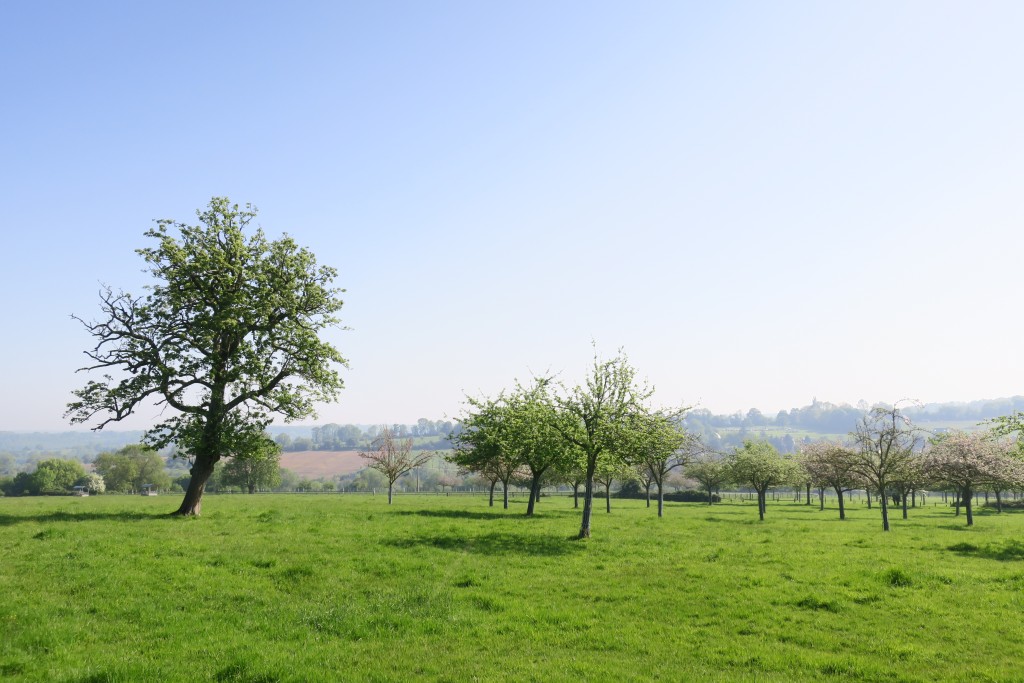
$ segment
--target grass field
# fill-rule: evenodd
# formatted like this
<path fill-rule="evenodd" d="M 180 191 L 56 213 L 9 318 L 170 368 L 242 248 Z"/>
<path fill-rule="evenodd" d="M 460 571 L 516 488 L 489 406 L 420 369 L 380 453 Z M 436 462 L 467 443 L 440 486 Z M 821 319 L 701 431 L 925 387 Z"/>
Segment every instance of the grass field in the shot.
<path fill-rule="evenodd" d="M 178 501 L 167 497 L 0 498 L 0 676 L 20 680 L 87 681 L 286 681 L 332 680 L 558 681 L 735 681 L 1024 681 L 1024 513 L 981 513 L 973 530 L 940 506 L 917 511 L 883 535 L 877 511 L 854 505 L 848 521 L 840 523 L 835 512 L 788 502 L 770 503 L 765 523 L 757 523 L 754 503 L 668 504 L 660 521 L 639 501 L 613 501 L 612 515 L 598 508 L 590 541 L 572 541 L 580 518 L 567 498 L 544 498 L 537 519 L 524 519 L 518 500 L 509 511 L 487 507 L 485 497 L 399 496 L 390 508 L 384 496 L 322 495 L 208 496 L 201 520 L 166 517 Z"/>

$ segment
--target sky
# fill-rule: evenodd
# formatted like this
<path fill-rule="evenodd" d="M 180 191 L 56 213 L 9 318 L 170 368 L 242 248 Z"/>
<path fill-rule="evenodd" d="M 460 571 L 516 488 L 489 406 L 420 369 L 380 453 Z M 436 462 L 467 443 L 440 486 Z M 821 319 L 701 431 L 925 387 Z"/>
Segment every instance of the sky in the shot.
<path fill-rule="evenodd" d="M 89 377 L 77 371 L 92 340 L 72 317 L 96 318 L 101 284 L 140 294 L 149 278 L 137 253 L 154 218 L 191 222 L 213 195 L 259 207 L 259 223 L 272 238 L 286 232 L 339 272 L 345 327 L 324 333 L 349 361 L 338 403 L 320 406 L 318 422 L 373 424 L 457 417 L 465 395 L 493 395 L 519 380 L 551 372 L 570 385 L 582 380 L 595 351 L 608 358 L 622 348 L 664 406 L 697 405 L 721 413 L 757 407 L 766 412 L 824 401 L 962 401 L 1024 394 L 1020 261 L 1024 248 L 1024 3 L 1016 2 L 587 2 L 95 2 L 8 2 L 0 6 L 0 302 L 0 431 L 65 431 L 64 406 Z M 145 428 L 159 416 L 151 408 L 122 423 L 125 429 Z"/>

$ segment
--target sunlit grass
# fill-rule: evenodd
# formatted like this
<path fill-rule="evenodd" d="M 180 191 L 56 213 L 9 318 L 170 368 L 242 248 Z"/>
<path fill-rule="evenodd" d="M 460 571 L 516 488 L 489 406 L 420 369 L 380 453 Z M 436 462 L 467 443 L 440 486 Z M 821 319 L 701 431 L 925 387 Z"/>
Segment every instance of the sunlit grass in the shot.
<path fill-rule="evenodd" d="M 524 503 L 516 500 L 509 511 L 487 507 L 485 497 L 401 496 L 388 508 L 385 496 L 319 495 L 209 496 L 201 520 L 170 518 L 171 498 L 120 497 L 0 499 L 0 675 L 20 679 L 82 681 L 125 680 L 555 680 L 1019 680 L 1024 631 L 1019 617 L 1024 601 L 1024 513 L 981 513 L 970 531 L 943 506 L 915 510 L 883 535 L 876 510 L 854 504 L 845 523 L 834 512 L 787 502 L 769 503 L 767 520 L 758 524 L 754 503 L 668 504 L 660 521 L 639 501 L 613 501 L 612 515 L 598 508 L 590 541 L 573 541 L 580 517 L 567 498 L 544 498 L 535 519 L 523 518 Z"/>

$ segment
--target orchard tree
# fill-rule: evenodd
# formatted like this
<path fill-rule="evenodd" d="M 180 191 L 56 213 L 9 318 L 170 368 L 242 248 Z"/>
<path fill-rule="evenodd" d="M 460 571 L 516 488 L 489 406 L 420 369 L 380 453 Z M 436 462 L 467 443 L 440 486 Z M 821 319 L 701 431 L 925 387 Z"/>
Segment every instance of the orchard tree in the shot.
<path fill-rule="evenodd" d="M 747 440 L 729 456 L 730 479 L 736 483 L 753 488 L 758 495 L 759 519 L 763 521 L 766 510 L 766 493 L 769 488 L 784 484 L 794 479 L 795 469 L 791 461 L 784 458 L 773 445 L 766 441 L 755 441 Z"/>
<path fill-rule="evenodd" d="M 907 417 L 902 414 L 896 405 L 890 408 L 876 407 L 863 417 L 852 434 L 855 444 L 852 470 L 868 488 L 878 491 L 884 531 L 889 531 L 887 492 L 891 484 L 899 480 L 912 463 L 923 442 L 920 432 Z"/>
<path fill-rule="evenodd" d="M 372 443 L 370 451 L 358 453 L 361 457 L 369 461 L 368 467 L 381 473 L 388 482 L 388 503 L 392 504 L 393 490 L 394 483 L 397 479 L 411 470 L 429 462 L 433 456 L 433 452 L 423 452 L 415 455 L 412 450 L 413 442 L 411 438 L 399 439 L 393 436 L 392 431 L 387 426 L 383 426 Z"/>
<path fill-rule="evenodd" d="M 506 442 L 505 447 L 512 455 L 512 460 L 521 464 L 529 473 L 530 496 L 525 516 L 533 516 L 536 502 L 539 498 L 543 476 L 566 459 L 571 449 L 561 437 L 554 425 L 558 418 L 548 393 L 549 383 L 547 379 L 538 379 L 532 387 L 526 388 L 518 385 L 513 393 L 505 398 Z"/>
<path fill-rule="evenodd" d="M 859 481 L 854 467 L 857 454 L 853 449 L 834 442 L 820 441 L 803 446 L 800 452 L 799 464 L 813 485 L 822 489 L 830 488 L 836 492 L 839 506 L 839 518 L 845 520 L 844 494 L 858 487 Z M 822 495 L 821 508 L 824 509 L 824 496 Z"/>
<path fill-rule="evenodd" d="M 1007 445 L 996 440 L 993 434 L 984 432 L 968 433 L 957 431 L 941 435 L 933 440 L 924 459 L 923 470 L 931 481 L 953 488 L 958 492 L 965 504 L 967 525 L 973 526 L 972 498 L 976 490 L 986 487 L 1000 488 L 1024 484 L 1024 467 L 1021 462 L 1009 455 Z"/>
<path fill-rule="evenodd" d="M 584 385 L 574 387 L 554 400 L 556 418 L 554 426 L 573 453 L 585 475 L 584 507 L 578 538 L 590 538 L 595 476 L 599 469 L 606 471 L 626 462 L 617 450 L 628 443 L 632 415 L 645 412 L 645 404 L 653 392 L 648 386 L 637 381 L 636 372 L 622 352 L 605 362 L 596 357 Z"/>
<path fill-rule="evenodd" d="M 697 447 L 697 441 L 681 427 L 678 419 L 683 411 L 672 412 L 636 413 L 631 419 L 634 423 L 628 433 L 628 440 L 623 448 L 627 453 L 648 493 L 647 498 L 649 507 L 649 490 L 652 483 L 657 487 L 658 517 L 662 517 L 664 508 L 664 488 L 667 478 L 675 469 L 684 467 Z"/>
<path fill-rule="evenodd" d="M 728 461 L 710 453 L 706 453 L 686 465 L 684 472 L 686 476 L 698 482 L 707 493 L 709 506 L 713 503 L 713 494 L 730 481 L 731 474 Z"/>
<path fill-rule="evenodd" d="M 460 420 L 461 428 L 457 434 L 453 431 L 449 437 L 454 446 L 454 451 L 446 458 L 464 471 L 478 473 L 492 481 L 500 481 L 503 486 L 503 509 L 508 509 L 509 503 L 508 495 L 510 482 L 522 465 L 519 452 L 513 447 L 514 439 L 512 427 L 514 422 L 509 416 L 509 408 L 503 395 L 496 400 L 467 397 L 467 405 Z M 493 505 L 493 482 L 490 501 Z"/>
<path fill-rule="evenodd" d="M 334 400 L 343 383 L 336 368 L 346 363 L 336 348 L 318 338 L 320 331 L 337 325 L 341 291 L 332 286 L 336 270 L 318 266 L 314 255 L 287 236 L 271 242 L 260 229 L 246 233 L 257 212 L 250 204 L 242 208 L 223 197 L 214 197 L 204 210 L 197 211 L 199 226 L 161 219 L 145 234 L 157 244 L 138 250 L 154 280 L 143 297 L 106 288 L 100 293 L 102 317 L 92 323 L 78 318 L 97 343 L 87 354 L 91 363 L 81 370 L 103 372 L 102 380 L 93 380 L 77 391 L 66 413 L 73 424 L 94 422 L 98 430 L 153 403 L 169 408 L 172 415 L 147 432 L 146 443 L 158 448 L 174 442 L 192 457 L 191 478 L 177 515 L 199 515 L 205 486 L 219 460 L 232 452 L 232 443 L 263 433 L 275 413 L 289 421 L 313 415 L 315 402 Z"/>

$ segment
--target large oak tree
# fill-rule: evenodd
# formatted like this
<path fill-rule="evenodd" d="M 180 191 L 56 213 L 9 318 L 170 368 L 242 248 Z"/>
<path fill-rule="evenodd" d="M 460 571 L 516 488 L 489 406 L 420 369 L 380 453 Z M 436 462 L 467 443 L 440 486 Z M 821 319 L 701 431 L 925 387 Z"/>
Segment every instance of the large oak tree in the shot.
<path fill-rule="evenodd" d="M 337 367 L 347 363 L 333 346 L 319 338 L 320 331 L 339 324 L 340 290 L 332 286 L 336 270 L 318 265 L 314 255 L 287 236 L 269 241 L 261 230 L 246 232 L 257 211 L 249 205 L 242 208 L 223 197 L 214 197 L 205 209 L 197 211 L 199 226 L 161 219 L 146 235 L 156 241 L 155 246 L 138 250 L 155 280 L 144 297 L 105 288 L 101 294 L 101 318 L 90 323 L 80 319 L 97 344 L 86 354 L 92 362 L 82 370 L 103 372 L 102 379 L 89 381 L 69 404 L 67 415 L 75 424 L 97 421 L 94 430 L 123 419 L 152 402 L 169 409 L 172 414 L 147 432 L 146 441 L 155 448 L 174 443 L 192 459 L 192 477 L 177 515 L 199 515 L 203 490 L 218 461 L 224 456 L 245 457 L 238 445 L 252 442 L 278 414 L 288 421 L 313 415 L 315 402 L 333 400 L 343 385 Z"/>

